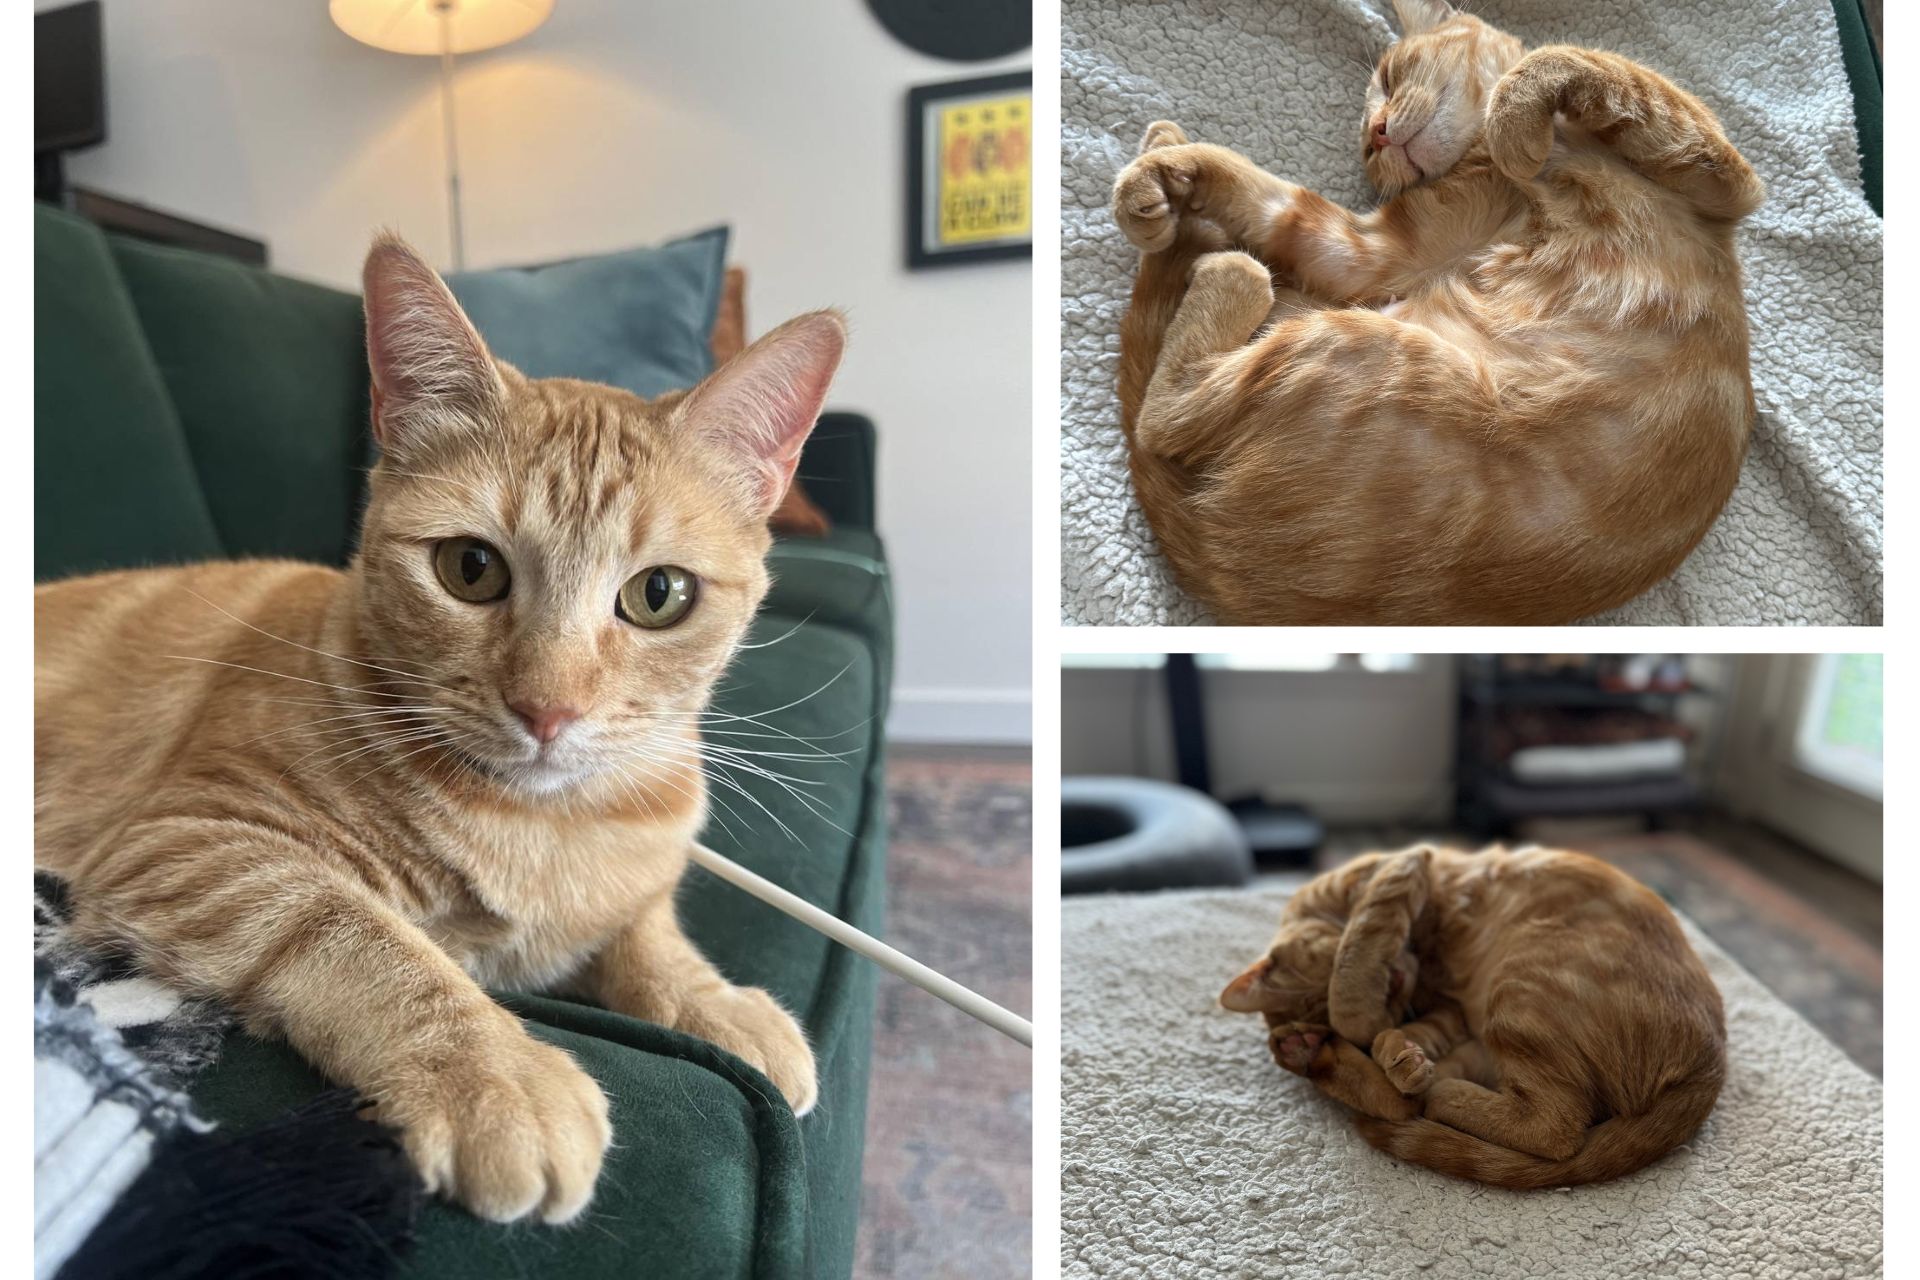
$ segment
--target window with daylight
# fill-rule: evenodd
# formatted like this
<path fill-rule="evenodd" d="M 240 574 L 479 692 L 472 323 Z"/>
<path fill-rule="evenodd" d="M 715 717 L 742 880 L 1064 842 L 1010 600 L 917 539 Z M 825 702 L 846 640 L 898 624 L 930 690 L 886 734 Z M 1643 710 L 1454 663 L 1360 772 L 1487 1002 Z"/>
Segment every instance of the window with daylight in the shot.
<path fill-rule="evenodd" d="M 1883 747 L 1882 654 L 1826 654 L 1818 656 L 1801 706 L 1794 747 L 1794 763 L 1803 771 L 1865 796 L 1880 799 L 1883 785 Z"/>

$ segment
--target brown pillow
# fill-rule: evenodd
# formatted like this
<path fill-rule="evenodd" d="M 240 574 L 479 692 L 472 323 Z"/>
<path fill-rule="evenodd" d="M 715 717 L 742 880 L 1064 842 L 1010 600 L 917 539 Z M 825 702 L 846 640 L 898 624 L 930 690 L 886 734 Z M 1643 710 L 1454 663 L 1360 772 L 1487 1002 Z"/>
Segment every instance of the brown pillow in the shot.
<path fill-rule="evenodd" d="M 739 353 L 747 344 L 744 308 L 745 274 L 743 267 L 733 266 L 726 270 L 717 316 L 710 339 L 710 349 L 716 366 L 723 364 Z M 809 499 L 797 474 L 780 504 L 769 518 L 769 524 L 776 532 L 809 536 L 824 536 L 831 528 L 827 515 Z"/>

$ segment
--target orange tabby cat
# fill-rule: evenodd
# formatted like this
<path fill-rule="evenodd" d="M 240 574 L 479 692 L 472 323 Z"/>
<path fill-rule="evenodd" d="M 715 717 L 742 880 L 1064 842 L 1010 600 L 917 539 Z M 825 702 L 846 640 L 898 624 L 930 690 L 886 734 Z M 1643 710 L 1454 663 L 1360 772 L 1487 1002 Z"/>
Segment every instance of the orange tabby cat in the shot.
<path fill-rule="evenodd" d="M 1394 0 L 1405 36 L 1382 57 L 1369 87 L 1361 137 L 1367 173 L 1388 200 L 1371 213 L 1353 214 L 1219 146 L 1190 143 L 1177 125 L 1156 122 L 1114 187 L 1113 216 L 1143 257 L 1121 336 L 1122 419 L 1138 499 L 1181 584 L 1227 624 L 1562 623 L 1626 601 L 1675 570 L 1712 525 L 1736 482 L 1754 413 L 1735 226 L 1761 201 L 1762 187 L 1706 106 L 1654 73 L 1613 54 L 1560 46 L 1535 50 L 1438 0 Z"/>
<path fill-rule="evenodd" d="M 1273 947 L 1225 988 L 1224 1007 L 1265 1014 L 1275 1060 L 1363 1114 L 1358 1124 L 1368 1141 L 1390 1154 L 1450 1175 L 1512 1188 L 1560 1187 L 1618 1177 L 1639 1169 L 1687 1141 L 1712 1110 L 1725 1077 L 1725 1025 L 1720 994 L 1665 904 L 1653 893 L 1605 863 L 1578 854 L 1540 849 L 1465 853 L 1423 848 L 1359 859 L 1310 883 L 1287 902 Z"/>
<path fill-rule="evenodd" d="M 235 1007 L 258 1032 L 282 1035 L 321 1071 L 374 1097 L 428 1185 L 489 1219 L 573 1219 L 588 1203 L 610 1135 L 604 1096 L 566 1053 L 535 1040 L 480 985 L 572 989 L 617 1010 L 706 1038 L 762 1069 L 802 1113 L 816 1098 L 814 1062 L 800 1026 L 765 991 L 731 985 L 695 949 L 677 925 L 672 897 L 705 814 L 699 718 L 766 590 L 767 517 L 784 491 L 842 352 L 843 324 L 831 313 L 805 315 L 774 330 L 695 389 L 649 401 L 601 385 L 527 378 L 492 357 L 442 282 L 403 242 L 383 237 L 367 257 L 364 293 L 379 445 L 357 558 L 346 571 L 277 561 L 110 573 L 36 590 L 36 863 L 71 881 L 77 928 L 100 943 L 128 948 L 146 970 Z"/>

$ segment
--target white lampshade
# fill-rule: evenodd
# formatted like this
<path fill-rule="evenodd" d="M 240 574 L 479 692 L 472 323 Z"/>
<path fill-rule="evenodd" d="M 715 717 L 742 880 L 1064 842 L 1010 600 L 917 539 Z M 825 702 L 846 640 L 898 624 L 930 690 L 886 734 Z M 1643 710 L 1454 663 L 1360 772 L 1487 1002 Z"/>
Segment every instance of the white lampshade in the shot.
<path fill-rule="evenodd" d="M 550 16 L 556 0 L 329 0 L 330 16 L 340 29 L 357 40 L 383 50 L 407 54 L 438 55 L 445 51 L 464 54 L 505 45 L 534 31 Z M 451 50 L 443 50 L 442 10 L 447 16 L 447 32 L 451 37 Z"/>

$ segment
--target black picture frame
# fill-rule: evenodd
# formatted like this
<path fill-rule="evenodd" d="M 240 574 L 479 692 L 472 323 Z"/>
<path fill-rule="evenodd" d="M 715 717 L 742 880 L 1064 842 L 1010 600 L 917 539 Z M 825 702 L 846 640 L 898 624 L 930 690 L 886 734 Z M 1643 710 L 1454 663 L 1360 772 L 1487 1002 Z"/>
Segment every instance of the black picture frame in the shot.
<path fill-rule="evenodd" d="M 908 269 L 917 270 L 1032 257 L 1031 217 L 1023 240 L 944 248 L 929 248 L 926 221 L 932 200 L 937 198 L 938 171 L 929 175 L 927 150 L 929 108 L 940 103 L 1024 89 L 1031 96 L 1032 72 L 1024 71 L 929 84 L 912 87 L 907 94 L 905 247 Z M 1031 202 L 1031 152 L 1029 148 L 1029 174 L 1027 194 Z"/>

